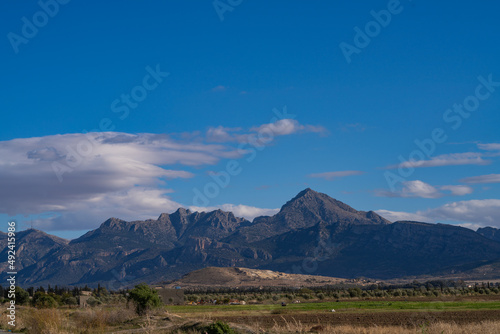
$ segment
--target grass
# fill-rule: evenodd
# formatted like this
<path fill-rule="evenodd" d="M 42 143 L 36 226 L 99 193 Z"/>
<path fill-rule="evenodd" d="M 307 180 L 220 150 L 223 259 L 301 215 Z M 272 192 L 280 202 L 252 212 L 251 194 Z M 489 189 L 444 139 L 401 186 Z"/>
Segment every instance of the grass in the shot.
<path fill-rule="evenodd" d="M 360 334 L 397 333 L 419 334 L 476 333 L 487 334 L 500 333 L 500 320 L 458 324 L 453 320 L 446 322 L 435 320 L 428 322 L 426 317 L 416 316 L 414 312 L 429 313 L 474 310 L 500 310 L 500 300 L 491 300 L 433 301 L 414 301 L 366 300 L 331 302 L 317 302 L 290 304 L 283 308 L 280 304 L 168 306 L 157 309 L 148 316 L 137 316 L 131 308 L 127 309 L 124 304 L 115 306 L 102 306 L 86 309 L 35 309 L 31 307 L 20 307 L 18 311 L 19 329 L 24 328 L 27 333 L 46 334 L 68 334 L 72 333 L 85 334 L 109 333 L 123 331 L 131 333 L 204 333 L 195 326 L 186 328 L 186 324 L 201 324 L 205 326 L 218 319 L 231 322 L 231 326 L 251 328 L 253 333 L 333 333 Z M 377 326 L 368 321 L 359 320 L 357 324 L 321 323 L 318 317 L 318 323 L 308 321 L 324 313 L 327 320 L 332 309 L 354 319 L 362 313 L 370 319 L 385 315 L 374 312 L 398 312 L 398 316 L 408 319 L 409 326 Z M 0 327 L 8 328 L 3 313 Z M 422 326 L 420 318 L 425 320 Z M 267 318 L 267 323 L 260 318 Z M 248 320 L 240 319 L 245 316 Z M 248 333 L 244 331 L 237 332 Z"/>
<path fill-rule="evenodd" d="M 234 305 L 205 305 L 183 306 L 169 306 L 168 310 L 173 313 L 239 313 L 244 311 L 249 313 L 260 312 L 271 312 L 277 309 L 285 309 L 291 312 L 306 312 L 329 311 L 334 308 L 337 312 L 382 311 L 449 311 L 472 310 L 495 310 L 500 309 L 500 301 L 432 301 L 344 301 L 340 302 L 327 302 L 311 303 L 289 304 L 284 308 L 280 304 Z"/>
<path fill-rule="evenodd" d="M 413 328 L 405 328 L 397 326 L 362 327 L 348 325 L 336 326 L 327 325 L 305 326 L 301 323 L 293 322 L 286 323 L 288 324 L 273 327 L 269 332 L 278 334 L 285 333 L 302 333 L 357 334 L 469 334 L 473 333 L 490 334 L 498 334 L 500 327 L 500 322 L 484 322 L 475 324 L 459 325 L 451 323 L 436 323 Z"/>

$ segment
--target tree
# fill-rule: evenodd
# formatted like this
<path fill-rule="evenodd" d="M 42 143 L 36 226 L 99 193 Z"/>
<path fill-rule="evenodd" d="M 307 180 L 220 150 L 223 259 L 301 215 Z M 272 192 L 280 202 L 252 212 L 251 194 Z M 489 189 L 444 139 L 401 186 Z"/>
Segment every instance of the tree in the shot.
<path fill-rule="evenodd" d="M 20 287 L 16 285 L 15 290 L 15 300 L 16 304 L 20 304 L 21 305 L 27 303 L 29 300 L 29 293 Z"/>
<path fill-rule="evenodd" d="M 160 298 L 156 290 L 149 287 L 146 283 L 142 283 L 137 286 L 129 292 L 128 301 L 132 300 L 136 307 L 136 311 L 138 315 L 142 315 L 152 308 L 159 307 L 162 303 Z"/>
<path fill-rule="evenodd" d="M 36 292 L 33 298 L 33 305 L 38 308 L 54 308 L 58 306 L 58 304 L 54 298 L 50 295 L 46 294 L 42 292 Z"/>

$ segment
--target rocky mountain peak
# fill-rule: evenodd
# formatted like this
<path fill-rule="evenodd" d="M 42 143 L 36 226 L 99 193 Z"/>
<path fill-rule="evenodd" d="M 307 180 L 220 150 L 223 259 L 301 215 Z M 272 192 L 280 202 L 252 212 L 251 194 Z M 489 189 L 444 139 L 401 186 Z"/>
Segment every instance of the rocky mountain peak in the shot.
<path fill-rule="evenodd" d="M 344 203 L 332 198 L 325 194 L 317 192 L 309 188 L 307 188 L 297 194 L 294 198 L 289 201 L 282 207 L 280 211 L 294 210 L 298 209 L 300 210 L 317 211 L 318 209 L 325 208 L 336 211 L 339 210 L 355 213 L 357 212 L 356 210 Z"/>

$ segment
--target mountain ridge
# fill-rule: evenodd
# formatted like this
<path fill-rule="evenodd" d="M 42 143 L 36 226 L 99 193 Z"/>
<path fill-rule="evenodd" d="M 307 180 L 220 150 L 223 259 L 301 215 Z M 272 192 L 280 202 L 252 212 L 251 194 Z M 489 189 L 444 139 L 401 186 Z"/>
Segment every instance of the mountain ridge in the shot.
<path fill-rule="evenodd" d="M 172 213 L 162 213 L 155 219 L 128 222 L 117 218 L 109 218 L 96 229 L 70 241 L 48 237 L 44 232 L 19 233 L 22 237 L 18 241 L 20 264 L 17 280 L 23 285 L 93 285 L 100 284 L 114 289 L 129 286 L 139 281 L 154 282 L 175 279 L 189 272 L 207 267 L 241 267 L 348 278 L 363 276 L 379 279 L 424 275 L 446 272 L 454 273 L 500 260 L 500 242 L 468 229 L 451 225 L 404 221 L 392 223 L 372 211 L 358 211 L 346 204 L 314 190 L 307 188 L 285 203 L 276 215 L 256 217 L 252 222 L 226 211 L 194 212 L 181 207 Z M 30 235 L 33 240 L 40 240 L 39 244 L 30 241 Z"/>

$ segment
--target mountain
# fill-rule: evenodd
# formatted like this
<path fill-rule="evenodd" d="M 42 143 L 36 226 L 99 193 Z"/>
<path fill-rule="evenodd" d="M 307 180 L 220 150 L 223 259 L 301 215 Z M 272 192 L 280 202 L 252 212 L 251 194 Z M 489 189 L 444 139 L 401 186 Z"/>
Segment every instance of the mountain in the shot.
<path fill-rule="evenodd" d="M 235 236 L 230 237 L 239 241 L 252 242 L 264 239 L 293 230 L 308 228 L 318 224 L 318 223 L 333 224 L 341 222 L 358 225 L 359 224 L 387 224 L 391 223 L 372 211 L 366 212 L 356 210 L 346 204 L 336 200 L 324 194 L 316 192 L 307 188 L 285 204 L 277 214 L 271 217 L 257 217 L 250 226 L 239 229 Z"/>
<path fill-rule="evenodd" d="M 44 232 L 33 229 L 27 229 L 29 230 L 21 231 L 16 233 L 16 270 L 19 271 L 34 264 L 69 243 L 69 241 L 58 237 L 50 235 Z M 2 233 L 2 237 L 0 240 L 0 246 L 2 250 L 0 254 L 1 258 L 6 259 L 8 258 L 7 237 L 7 233 Z M 8 265 L 7 261 L 2 261 L 0 264 L 0 268 L 1 272 L 12 271 L 7 269 Z"/>
<path fill-rule="evenodd" d="M 477 230 L 477 234 L 478 233 L 489 239 L 500 242 L 500 229 L 495 228 L 491 227 L 483 227 L 485 228 L 480 228 Z"/>
<path fill-rule="evenodd" d="M 18 232 L 18 281 L 22 286 L 39 285 L 102 285 L 112 289 L 118 289 L 143 281 L 150 283 L 177 279 L 189 272 L 208 267 L 240 267 L 278 271 L 296 274 L 309 274 L 348 278 L 365 277 L 380 279 L 426 275 L 440 275 L 484 272 L 485 264 L 490 272 L 497 267 L 488 264 L 500 262 L 500 243 L 489 230 L 474 231 L 457 226 L 407 221 L 390 222 L 372 211 L 358 211 L 344 203 L 310 189 L 305 189 L 284 205 L 276 215 L 256 217 L 252 222 L 220 210 L 209 212 L 194 212 L 181 208 L 171 214 L 163 213 L 156 219 L 129 222 L 116 218 L 109 218 L 98 228 L 70 242 L 35 230 Z M 2 240 L 3 252 L 6 253 L 6 241 Z"/>

